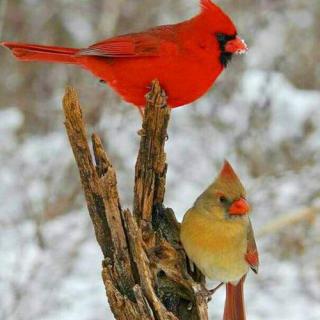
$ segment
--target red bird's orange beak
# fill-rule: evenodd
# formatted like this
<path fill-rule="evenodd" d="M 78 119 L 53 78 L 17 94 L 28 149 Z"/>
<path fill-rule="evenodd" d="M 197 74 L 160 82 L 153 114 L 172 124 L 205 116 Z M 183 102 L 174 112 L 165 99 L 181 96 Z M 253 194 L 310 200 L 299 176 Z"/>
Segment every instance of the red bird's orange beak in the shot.
<path fill-rule="evenodd" d="M 246 41 L 242 40 L 239 36 L 236 36 L 236 38 L 227 42 L 225 46 L 225 51 L 234 54 L 242 54 L 248 51 L 248 47 L 245 42 Z"/>
<path fill-rule="evenodd" d="M 233 202 L 230 207 L 228 211 L 229 214 L 232 215 L 243 215 L 247 214 L 250 210 L 250 206 L 248 202 L 243 198 L 240 198 L 240 199 Z"/>

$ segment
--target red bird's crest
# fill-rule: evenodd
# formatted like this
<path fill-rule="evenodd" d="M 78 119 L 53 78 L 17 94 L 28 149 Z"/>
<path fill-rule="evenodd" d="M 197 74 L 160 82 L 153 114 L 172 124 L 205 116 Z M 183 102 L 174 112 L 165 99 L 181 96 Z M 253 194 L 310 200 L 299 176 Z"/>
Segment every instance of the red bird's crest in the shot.
<path fill-rule="evenodd" d="M 204 10 L 209 9 L 216 9 L 220 10 L 221 9 L 210 0 L 201 0 L 200 3 L 201 6 Z"/>
<path fill-rule="evenodd" d="M 207 21 L 208 27 L 208 28 L 213 29 L 210 31 L 218 33 L 219 32 L 224 33 L 230 35 L 234 35 L 237 33 L 235 25 L 233 23 L 230 18 L 220 7 L 215 4 L 210 0 L 200 0 L 201 12 L 201 16 Z"/>

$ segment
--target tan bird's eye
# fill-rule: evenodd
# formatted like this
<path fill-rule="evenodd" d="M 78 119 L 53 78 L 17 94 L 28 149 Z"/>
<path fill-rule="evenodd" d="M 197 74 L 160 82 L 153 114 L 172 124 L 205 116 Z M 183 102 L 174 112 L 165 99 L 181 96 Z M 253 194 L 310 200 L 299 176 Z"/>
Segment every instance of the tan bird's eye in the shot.
<path fill-rule="evenodd" d="M 226 197 L 224 196 L 220 196 L 219 201 L 222 203 L 227 203 L 228 201 Z"/>

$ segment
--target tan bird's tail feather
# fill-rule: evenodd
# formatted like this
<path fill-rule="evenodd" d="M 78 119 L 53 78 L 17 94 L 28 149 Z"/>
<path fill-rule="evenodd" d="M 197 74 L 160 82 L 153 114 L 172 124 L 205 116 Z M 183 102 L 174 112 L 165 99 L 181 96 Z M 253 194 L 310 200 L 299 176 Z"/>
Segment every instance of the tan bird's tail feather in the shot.
<path fill-rule="evenodd" d="M 236 286 L 234 286 L 230 283 L 226 284 L 226 298 L 224 312 L 223 320 L 245 320 L 246 318 L 245 308 L 244 301 L 244 295 L 243 290 L 245 278 L 247 276 L 244 276 L 239 282 Z"/>

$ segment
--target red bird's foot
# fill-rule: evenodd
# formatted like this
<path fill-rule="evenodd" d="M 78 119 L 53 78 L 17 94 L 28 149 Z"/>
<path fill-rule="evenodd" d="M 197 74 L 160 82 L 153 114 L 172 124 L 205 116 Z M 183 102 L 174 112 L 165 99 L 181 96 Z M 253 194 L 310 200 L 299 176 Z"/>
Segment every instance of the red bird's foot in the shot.
<path fill-rule="evenodd" d="M 161 98 L 160 107 L 163 108 L 167 106 L 168 97 L 165 92 L 165 91 L 162 90 L 161 93 Z"/>
<path fill-rule="evenodd" d="M 158 100 L 156 102 L 155 99 L 152 93 L 150 92 L 145 95 L 145 100 L 146 98 L 147 103 L 150 103 L 159 105 L 160 108 L 165 108 L 163 107 L 167 106 L 167 101 L 168 97 L 164 91 L 162 90 L 160 94 L 160 98 L 156 99 Z"/>
<path fill-rule="evenodd" d="M 153 103 L 154 101 L 153 96 L 151 92 L 148 92 L 145 96 L 146 102 L 149 103 Z"/>

